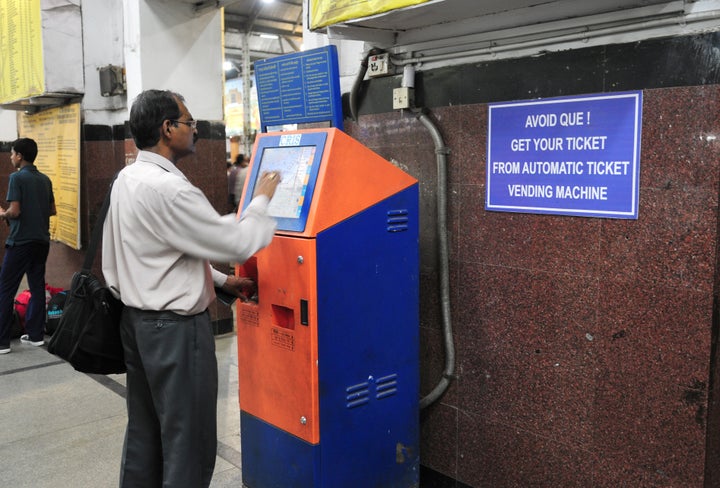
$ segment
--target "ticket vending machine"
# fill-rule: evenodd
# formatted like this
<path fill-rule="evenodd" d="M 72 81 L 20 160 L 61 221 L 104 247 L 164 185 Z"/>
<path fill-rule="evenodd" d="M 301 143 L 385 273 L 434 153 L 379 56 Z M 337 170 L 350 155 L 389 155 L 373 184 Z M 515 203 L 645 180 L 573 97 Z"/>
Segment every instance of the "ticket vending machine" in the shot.
<path fill-rule="evenodd" d="M 240 211 L 248 205 L 258 177 L 265 171 L 279 171 L 283 177 L 268 210 L 277 219 L 278 229 L 271 244 L 237 269 L 239 274 L 254 277 L 258 285 L 257 301 L 237 302 L 238 361 L 243 484 L 250 488 L 381 488 L 418 487 L 419 472 L 418 181 L 343 132 L 332 128 L 257 135 Z"/>

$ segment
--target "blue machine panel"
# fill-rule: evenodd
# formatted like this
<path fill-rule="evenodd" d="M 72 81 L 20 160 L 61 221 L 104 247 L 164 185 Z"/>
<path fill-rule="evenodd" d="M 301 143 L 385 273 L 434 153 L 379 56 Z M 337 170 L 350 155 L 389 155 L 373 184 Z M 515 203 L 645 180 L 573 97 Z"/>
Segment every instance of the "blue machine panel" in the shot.
<path fill-rule="evenodd" d="M 320 429 L 322 487 L 342 487 L 405 488 L 418 486 L 419 460 L 419 350 L 418 283 L 419 265 L 418 242 L 418 186 L 414 185 L 343 222 L 317 235 L 318 322 L 324 326 L 318 330 Z M 366 468 L 348 470 L 348 460 Z"/>
<path fill-rule="evenodd" d="M 243 457 L 243 483 L 250 488 L 417 488 L 419 483 L 419 317 L 418 184 L 408 188 L 318 234 L 316 238 L 317 260 L 318 365 L 320 442 L 314 445 L 241 410 Z"/>
<path fill-rule="evenodd" d="M 243 465 L 242 472 L 244 485 L 250 488 L 301 488 L 317 486 L 315 482 L 319 468 L 319 446 L 314 446 L 248 413 L 241 411 L 242 453 Z"/>

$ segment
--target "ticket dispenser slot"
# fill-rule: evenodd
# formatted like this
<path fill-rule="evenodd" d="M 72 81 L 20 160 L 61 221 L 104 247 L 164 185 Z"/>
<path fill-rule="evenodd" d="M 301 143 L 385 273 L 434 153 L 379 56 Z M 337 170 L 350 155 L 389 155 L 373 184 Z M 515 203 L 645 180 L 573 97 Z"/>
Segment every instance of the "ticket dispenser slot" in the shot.
<path fill-rule="evenodd" d="M 364 487 L 385 488 L 416 488 L 419 482 L 419 320 L 418 181 L 338 129 L 332 128 L 257 134 L 241 209 L 246 208 L 262 171 L 278 171 L 282 180 L 267 210 L 279 224 L 272 242 L 236 272 L 257 278 L 258 303 L 237 302 L 238 368 L 243 484 L 249 488 L 283 487 L 310 488 Z"/>
<path fill-rule="evenodd" d="M 294 312 L 292 308 L 282 306 L 273 304 L 271 308 L 272 308 L 272 323 L 277 326 L 287 329 L 293 330 L 295 327 Z"/>

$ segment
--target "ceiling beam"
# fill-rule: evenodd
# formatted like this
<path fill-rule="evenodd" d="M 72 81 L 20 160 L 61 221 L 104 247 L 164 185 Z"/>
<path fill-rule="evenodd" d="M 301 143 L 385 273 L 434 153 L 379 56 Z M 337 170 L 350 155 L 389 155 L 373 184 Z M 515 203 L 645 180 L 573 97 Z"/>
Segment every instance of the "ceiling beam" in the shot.
<path fill-rule="evenodd" d="M 281 32 L 285 35 L 302 36 L 302 26 L 301 21 L 295 21 L 278 18 L 263 17 L 250 20 L 247 16 L 237 15 L 225 15 L 225 28 L 237 30 L 240 32 L 268 32 L 273 29 L 276 32 Z M 265 22 L 271 22 L 275 24 L 284 24 L 290 26 L 287 28 L 264 25 Z"/>
<path fill-rule="evenodd" d="M 226 7 L 241 2 L 238 0 L 200 0 L 193 4 L 194 11 L 199 12 L 208 9 Z M 274 0 L 275 3 L 302 8 L 302 1 L 294 0 Z M 255 0 L 253 7 L 257 6 L 257 0 Z"/>
<path fill-rule="evenodd" d="M 302 43 L 302 35 L 295 34 L 290 31 L 274 28 L 261 28 L 263 29 L 258 29 L 248 32 L 250 34 L 260 35 L 261 34 L 268 34 L 286 38 L 291 40 L 296 43 Z M 242 34 L 246 33 L 245 31 L 238 29 L 233 28 L 232 30 L 235 30 Z"/>
<path fill-rule="evenodd" d="M 281 55 L 286 53 L 280 50 L 276 51 L 266 51 L 250 50 L 251 62 L 260 59 L 265 59 Z M 225 49 L 225 56 L 226 60 L 242 62 L 242 49 L 240 48 L 227 46 Z"/>

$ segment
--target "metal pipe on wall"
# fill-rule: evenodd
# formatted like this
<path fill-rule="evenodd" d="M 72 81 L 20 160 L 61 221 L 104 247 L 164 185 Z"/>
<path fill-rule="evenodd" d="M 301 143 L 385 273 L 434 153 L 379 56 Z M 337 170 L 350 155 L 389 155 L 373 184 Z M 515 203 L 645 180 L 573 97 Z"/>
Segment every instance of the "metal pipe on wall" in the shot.
<path fill-rule="evenodd" d="M 438 249 L 440 284 L 439 286 L 445 350 L 445 366 L 442 377 L 432 391 L 420 400 L 420 409 L 425 408 L 434 402 L 445 392 L 454 376 L 455 366 L 455 351 L 452 330 L 449 287 L 449 257 L 447 227 L 447 167 L 446 156 L 449 151 L 444 142 L 439 130 L 430 118 L 421 110 L 417 110 L 416 115 L 417 119 L 428 129 L 434 141 L 437 166 L 437 220 L 436 229 L 438 241 Z"/>

